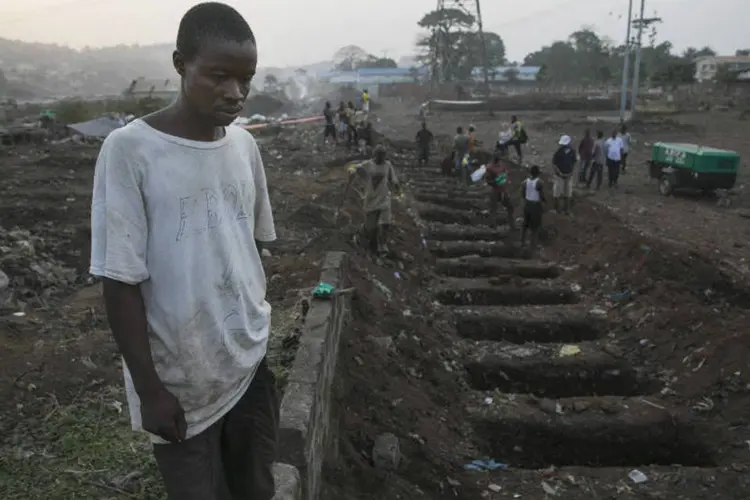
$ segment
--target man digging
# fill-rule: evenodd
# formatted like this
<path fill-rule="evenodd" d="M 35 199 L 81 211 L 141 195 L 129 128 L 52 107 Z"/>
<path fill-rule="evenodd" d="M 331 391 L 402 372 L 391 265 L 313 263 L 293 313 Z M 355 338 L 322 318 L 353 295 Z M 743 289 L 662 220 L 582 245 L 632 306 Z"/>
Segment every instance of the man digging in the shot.
<path fill-rule="evenodd" d="M 343 200 L 345 200 L 356 176 L 365 182 L 364 204 L 363 208 L 365 215 L 364 228 L 371 252 L 376 255 L 386 254 L 388 250 L 386 243 L 390 226 L 392 222 L 391 199 L 392 190 L 401 190 L 392 163 L 386 159 L 387 155 L 385 148 L 381 145 L 377 145 L 374 150 L 373 159 L 349 165 L 350 178 L 345 190 Z M 338 210 L 333 219 L 338 219 Z"/>

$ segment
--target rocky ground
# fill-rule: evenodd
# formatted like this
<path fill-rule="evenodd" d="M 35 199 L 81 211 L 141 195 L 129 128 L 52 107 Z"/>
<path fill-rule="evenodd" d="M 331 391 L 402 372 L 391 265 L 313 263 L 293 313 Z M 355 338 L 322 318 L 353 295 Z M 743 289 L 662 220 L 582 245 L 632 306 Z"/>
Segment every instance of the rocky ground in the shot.
<path fill-rule="evenodd" d="M 376 128 L 385 134 L 399 172 L 408 180 L 406 201 L 394 207 L 396 221 L 390 255 L 374 262 L 363 252 L 357 237 L 360 215 L 358 194 L 352 191 L 336 224 L 332 218 L 347 178 L 343 165 L 353 157 L 343 149 L 321 149 L 319 126 L 265 132 L 258 137 L 266 164 L 279 235 L 266 262 L 275 325 L 270 356 L 283 389 L 285 369 L 297 347 L 299 302 L 317 282 L 321 257 L 328 250 L 347 250 L 354 260 L 353 315 L 341 355 L 347 388 L 342 414 L 339 460 L 327 467 L 325 499 L 504 498 L 744 498 L 748 446 L 747 310 L 750 300 L 745 280 L 747 225 L 743 174 L 731 209 L 718 209 L 713 200 L 686 196 L 662 198 L 638 164 L 646 158 L 648 143 L 658 140 L 697 141 L 750 154 L 745 123 L 728 113 L 647 118 L 631 128 L 636 142 L 632 167 L 618 193 L 580 197 L 571 219 L 547 213 L 543 253 L 532 261 L 514 245 L 518 235 L 486 226 L 483 189 L 459 190 L 430 171 L 414 172 L 410 142 L 417 129 L 416 105 L 384 102 Z M 1 150 L 0 164 L 0 268 L 9 279 L 0 305 L 0 483 L 7 499 L 164 498 L 146 443 L 130 432 L 124 407 L 119 360 L 107 329 L 97 285 L 87 277 L 90 191 L 96 148 L 69 144 Z M 545 166 L 560 133 L 578 136 L 591 123 L 585 112 L 520 113 L 531 135 L 528 159 Z M 504 116 L 454 114 L 432 116 L 429 126 L 442 138 L 450 138 L 456 125 L 475 124 L 486 143 L 492 143 Z M 400 462 L 395 471 L 384 465 L 378 444 L 396 438 L 400 445 Z M 517 184 L 524 175 L 520 168 L 512 174 Z"/>

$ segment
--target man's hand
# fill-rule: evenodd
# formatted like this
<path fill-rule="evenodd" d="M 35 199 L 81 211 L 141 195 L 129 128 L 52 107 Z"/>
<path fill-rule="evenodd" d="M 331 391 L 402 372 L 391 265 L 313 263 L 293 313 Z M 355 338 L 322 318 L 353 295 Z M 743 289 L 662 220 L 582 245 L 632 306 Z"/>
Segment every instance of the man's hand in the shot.
<path fill-rule="evenodd" d="M 184 411 L 176 397 L 164 387 L 141 397 L 141 408 L 142 426 L 146 431 L 156 435 L 171 443 L 178 443 L 185 440 L 187 428 Z"/>

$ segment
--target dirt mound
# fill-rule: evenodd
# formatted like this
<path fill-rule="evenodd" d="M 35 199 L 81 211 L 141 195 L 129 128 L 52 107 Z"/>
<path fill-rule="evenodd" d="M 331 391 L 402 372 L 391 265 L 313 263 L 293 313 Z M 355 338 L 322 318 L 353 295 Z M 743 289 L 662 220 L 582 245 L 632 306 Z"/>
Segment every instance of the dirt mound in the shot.
<path fill-rule="evenodd" d="M 265 93 L 262 93 L 251 96 L 245 103 L 244 114 L 248 116 L 259 114 L 267 116 L 279 112 L 287 105 L 287 101 L 278 96 L 272 95 Z"/>

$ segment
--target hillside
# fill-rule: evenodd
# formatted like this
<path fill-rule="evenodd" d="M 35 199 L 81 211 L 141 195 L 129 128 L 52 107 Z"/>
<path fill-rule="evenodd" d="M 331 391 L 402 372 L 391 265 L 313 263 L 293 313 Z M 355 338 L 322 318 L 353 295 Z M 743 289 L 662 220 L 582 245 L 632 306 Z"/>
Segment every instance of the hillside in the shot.
<path fill-rule="evenodd" d="M 167 78 L 175 76 L 171 61 L 172 43 L 145 45 L 121 46 L 77 50 L 64 46 L 50 44 L 30 43 L 0 38 L 0 98 L 11 98 L 24 99 L 56 97 L 114 95 L 120 94 L 134 78 L 141 76 L 149 78 Z M 269 68 L 260 68 L 256 80 L 260 86 L 266 74 L 271 73 L 282 79 L 292 75 L 297 68 Z M 312 74 L 330 68 L 331 62 L 322 62 L 301 67 Z"/>

